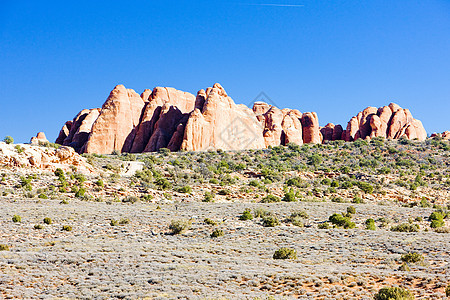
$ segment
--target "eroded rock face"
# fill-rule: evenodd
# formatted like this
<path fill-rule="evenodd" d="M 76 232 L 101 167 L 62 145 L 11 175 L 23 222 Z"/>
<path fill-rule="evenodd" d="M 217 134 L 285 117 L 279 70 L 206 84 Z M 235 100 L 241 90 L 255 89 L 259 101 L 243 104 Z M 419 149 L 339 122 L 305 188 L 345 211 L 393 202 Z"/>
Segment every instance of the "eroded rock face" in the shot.
<path fill-rule="evenodd" d="M 216 83 L 212 88 L 208 88 L 205 93 L 207 97 L 201 110 L 197 107 L 190 115 L 186 125 L 181 149 L 189 151 L 199 151 L 211 149 L 233 150 L 256 149 L 260 149 L 265 147 L 263 135 L 263 129 L 252 110 L 243 105 L 236 105 L 232 99 L 227 94 L 220 84 Z"/>
<path fill-rule="evenodd" d="M 322 143 L 322 135 L 320 131 L 319 123 L 317 114 L 314 112 L 306 112 L 308 113 L 303 113 L 301 120 L 303 135 L 303 142 L 306 143 L 310 143 L 317 144 Z"/>
<path fill-rule="evenodd" d="M 196 104 L 196 97 L 189 93 L 177 90 L 173 88 L 156 87 L 148 97 L 148 102 L 145 107 L 141 117 L 140 123 L 137 129 L 130 152 L 135 153 L 155 151 L 162 147 L 159 145 L 166 144 L 170 141 L 171 136 L 174 132 L 174 128 L 164 128 L 168 123 L 172 122 L 178 123 L 181 119 L 180 113 L 179 115 L 172 112 L 177 111 L 182 114 L 190 113 L 194 108 Z M 168 104 L 174 107 L 170 111 L 169 116 L 176 116 L 176 120 L 172 121 L 168 121 L 166 116 L 164 121 L 158 122 L 162 115 L 166 115 L 169 110 Z M 166 143 L 161 143 L 162 133 L 165 134 L 164 140 L 170 140 Z M 158 140 L 160 140 L 159 144 L 155 145 L 151 144 Z M 166 110 L 163 112 L 163 106 L 166 105 Z M 155 133 L 159 136 L 152 137 Z"/>
<path fill-rule="evenodd" d="M 84 150 L 88 153 L 111 153 L 114 151 L 123 152 L 128 152 L 126 143 L 134 138 L 134 131 L 139 122 L 144 102 L 140 96 L 132 90 L 128 90 L 122 85 L 117 85 L 111 92 L 109 97 L 103 105 L 99 116 L 93 125 L 89 139 Z"/>
<path fill-rule="evenodd" d="M 403 109 L 395 103 L 391 103 L 389 106 L 385 106 L 378 109 L 371 107 L 367 108 L 354 117 L 348 122 L 345 137 L 345 141 L 352 141 L 360 138 L 364 139 L 367 138 L 382 137 L 392 139 L 406 138 L 411 139 L 425 140 L 427 136 L 426 132 L 422 124 L 419 120 L 415 120 L 408 109 Z"/>
<path fill-rule="evenodd" d="M 301 113 L 297 110 L 280 109 L 262 102 L 255 102 L 251 110 L 244 105 L 236 105 L 219 84 L 213 86 L 198 92 L 196 96 L 173 88 L 157 87 L 152 90 L 147 89 L 140 95 L 120 85 L 115 87 L 101 109 L 82 110 L 73 120 L 66 122 L 59 134 L 57 143 L 73 147 L 77 152 L 108 154 L 114 151 L 138 153 L 156 151 L 162 148 L 168 148 L 172 151 L 184 150 L 197 151 L 221 149 L 232 150 L 257 149 L 288 144 L 319 143 L 338 140 L 352 141 L 360 138 L 365 139 L 379 137 L 395 139 L 402 138 L 425 140 L 427 135 L 421 122 L 414 119 L 409 111 L 393 103 L 380 108 L 368 107 L 349 120 L 345 131 L 342 126 L 329 123 L 324 127 L 319 127 L 318 115 L 313 112 Z"/>

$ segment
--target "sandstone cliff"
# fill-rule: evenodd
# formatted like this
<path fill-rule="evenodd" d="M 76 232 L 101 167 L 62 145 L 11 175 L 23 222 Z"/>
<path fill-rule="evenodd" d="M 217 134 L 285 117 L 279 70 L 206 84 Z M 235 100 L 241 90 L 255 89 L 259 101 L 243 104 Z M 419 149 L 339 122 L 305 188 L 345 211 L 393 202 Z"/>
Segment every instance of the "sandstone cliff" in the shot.
<path fill-rule="evenodd" d="M 320 127 L 318 117 L 315 112 L 302 113 L 294 109 L 281 109 L 262 102 L 256 102 L 251 109 L 243 105 L 237 105 L 220 84 L 217 83 L 205 90 L 201 89 L 196 95 L 166 87 L 157 87 L 152 90 L 146 89 L 141 95 L 121 85 L 115 87 L 101 108 L 85 109 L 78 113 L 72 121 L 67 121 L 62 128 L 55 143 L 73 147 L 78 153 L 90 153 L 109 154 L 113 152 L 127 152 L 136 153 L 157 151 L 162 148 L 168 148 L 172 151 L 184 150 L 189 151 L 199 151 L 219 149 L 228 150 L 259 149 L 292 143 L 299 145 L 306 143 L 319 143 L 338 140 L 352 141 L 358 139 L 381 137 L 393 139 L 405 138 L 422 140 L 426 139 L 427 134 L 421 122 L 413 118 L 410 111 L 392 103 L 381 108 L 369 107 L 360 112 L 349 121 L 345 130 L 342 126 L 329 123 L 324 127 Z"/>

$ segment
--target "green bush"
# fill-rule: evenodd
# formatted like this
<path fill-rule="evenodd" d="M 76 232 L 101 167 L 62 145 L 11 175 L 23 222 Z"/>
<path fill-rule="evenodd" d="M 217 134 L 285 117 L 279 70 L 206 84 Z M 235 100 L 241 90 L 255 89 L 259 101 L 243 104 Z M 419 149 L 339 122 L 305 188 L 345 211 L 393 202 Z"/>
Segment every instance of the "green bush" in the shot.
<path fill-rule="evenodd" d="M 339 214 L 336 213 L 329 217 L 329 220 L 330 222 L 338 227 L 342 227 L 346 229 L 350 229 L 355 227 L 356 226 L 354 222 L 351 221 L 349 217 L 345 217 L 340 214 Z"/>
<path fill-rule="evenodd" d="M 3 140 L 6 144 L 12 144 L 14 143 L 14 139 L 10 136 L 6 136 Z"/>
<path fill-rule="evenodd" d="M 210 192 L 205 192 L 204 195 L 204 199 L 201 201 L 206 202 L 212 202 L 214 199 L 214 194 Z"/>
<path fill-rule="evenodd" d="M 441 212 L 437 211 L 435 211 L 430 214 L 429 219 L 431 222 L 430 226 L 432 227 L 430 228 L 437 228 L 445 226 L 444 217 Z"/>
<path fill-rule="evenodd" d="M 16 223 L 20 223 L 21 221 L 21 216 L 19 215 L 15 215 L 12 217 L 12 221 Z"/>
<path fill-rule="evenodd" d="M 446 297 L 450 297 L 450 285 L 448 285 L 445 290 Z"/>
<path fill-rule="evenodd" d="M 396 226 L 391 227 L 390 231 L 401 232 L 418 232 L 419 230 L 419 226 L 416 224 L 403 223 Z"/>
<path fill-rule="evenodd" d="M 211 236 L 210 234 L 211 238 L 216 238 L 224 235 L 224 234 L 223 230 L 219 229 L 215 229 L 211 234 Z"/>
<path fill-rule="evenodd" d="M 267 197 L 262 198 L 261 203 L 270 203 L 279 202 L 282 200 L 278 197 L 270 194 L 266 196 Z"/>
<path fill-rule="evenodd" d="M 72 231 L 72 227 L 68 225 L 63 225 L 62 230 L 65 231 Z"/>
<path fill-rule="evenodd" d="M 9 251 L 9 246 L 4 244 L 0 244 L 0 251 Z"/>
<path fill-rule="evenodd" d="M 115 226 L 119 225 L 119 222 L 117 220 L 111 219 L 110 224 L 111 226 Z"/>
<path fill-rule="evenodd" d="M 84 197 L 86 191 L 85 188 L 82 187 L 78 189 L 75 194 L 75 197 L 80 198 Z"/>
<path fill-rule="evenodd" d="M 297 259 L 297 254 L 295 250 L 296 249 L 288 248 L 281 248 L 277 250 L 276 250 L 274 254 L 273 255 L 273 259 Z"/>
<path fill-rule="evenodd" d="M 239 218 L 241 220 L 252 220 L 253 218 L 253 216 L 250 210 L 249 209 L 245 209 L 247 210 L 244 210 L 242 214 Z"/>
<path fill-rule="evenodd" d="M 47 217 L 46 218 L 45 217 L 43 221 L 45 224 L 49 224 L 48 225 L 52 223 L 52 222 L 51 218 Z"/>
<path fill-rule="evenodd" d="M 328 222 L 326 222 L 318 224 L 318 229 L 329 229 L 330 227 L 330 226 Z"/>
<path fill-rule="evenodd" d="M 44 228 L 43 225 L 39 224 L 35 224 L 37 225 L 34 225 L 34 229 L 43 229 Z"/>
<path fill-rule="evenodd" d="M 42 193 L 41 192 L 38 196 L 38 198 L 43 199 L 48 199 L 48 196 L 46 194 Z"/>
<path fill-rule="evenodd" d="M 174 235 L 176 234 L 180 234 L 186 231 L 190 228 L 191 224 L 191 221 L 183 219 L 179 219 L 181 220 L 172 220 L 170 226 L 169 224 L 169 229 L 170 229 L 172 234 Z"/>
<path fill-rule="evenodd" d="M 274 227 L 280 224 L 280 223 L 277 217 L 275 216 L 270 215 L 268 216 L 263 217 L 263 226 L 266 227 Z"/>
<path fill-rule="evenodd" d="M 100 179 L 96 181 L 95 184 L 100 187 L 104 187 L 104 183 L 102 179 Z"/>
<path fill-rule="evenodd" d="M 386 287 L 381 289 L 380 289 L 376 295 L 374 297 L 375 300 L 411 300 L 415 299 L 415 298 L 411 292 L 405 289 L 398 287 Z"/>
<path fill-rule="evenodd" d="M 369 230 L 376 230 L 375 222 L 374 219 L 370 218 L 365 221 L 366 229 Z"/>
<path fill-rule="evenodd" d="M 209 218 L 205 218 L 204 221 L 207 225 L 211 225 L 213 226 L 217 225 L 217 222 Z"/>
<path fill-rule="evenodd" d="M 406 254 L 403 254 L 401 257 L 401 259 L 402 261 L 408 263 L 415 263 L 423 261 L 424 259 L 423 255 L 419 253 L 415 252 L 410 252 Z"/>
<path fill-rule="evenodd" d="M 188 186 L 184 186 L 177 189 L 178 192 L 183 193 L 190 193 L 188 194 L 192 193 L 192 189 L 191 187 L 187 185 Z"/>
<path fill-rule="evenodd" d="M 284 198 L 283 197 L 282 201 L 289 202 L 293 202 L 297 201 L 294 190 L 291 187 L 289 191 L 285 193 Z"/>
<path fill-rule="evenodd" d="M 355 214 L 356 213 L 356 209 L 352 206 L 348 206 L 350 207 L 347 207 L 347 213 L 351 214 Z"/>

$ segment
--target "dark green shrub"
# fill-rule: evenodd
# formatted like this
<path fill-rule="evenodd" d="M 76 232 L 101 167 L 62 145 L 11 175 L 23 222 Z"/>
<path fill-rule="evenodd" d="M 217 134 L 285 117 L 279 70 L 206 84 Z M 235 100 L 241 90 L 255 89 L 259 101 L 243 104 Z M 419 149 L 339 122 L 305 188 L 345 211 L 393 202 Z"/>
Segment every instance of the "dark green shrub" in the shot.
<path fill-rule="evenodd" d="M 374 297 L 375 300 L 414 300 L 415 298 L 411 292 L 405 289 L 398 287 L 387 287 L 380 289 L 376 295 Z"/>
<path fill-rule="evenodd" d="M 180 234 L 186 231 L 190 228 L 191 224 L 191 221 L 183 219 L 179 219 L 181 220 L 172 220 L 170 226 L 169 224 L 169 229 L 170 229 L 172 234 L 174 235 L 176 234 Z"/>
<path fill-rule="evenodd" d="M 82 187 L 76 191 L 75 196 L 75 197 L 80 198 L 84 197 L 86 190 Z"/>
<path fill-rule="evenodd" d="M 430 226 L 432 227 L 430 228 L 437 228 L 445 226 L 444 217 L 441 212 L 437 211 L 435 211 L 430 214 L 429 219 L 431 222 Z"/>
<path fill-rule="evenodd" d="M 450 297 L 450 285 L 448 285 L 445 290 L 446 297 Z"/>
<path fill-rule="evenodd" d="M 252 220 L 253 218 L 253 216 L 250 210 L 249 209 L 245 209 L 247 210 L 244 210 L 242 214 L 239 218 L 241 220 Z"/>
<path fill-rule="evenodd" d="M 102 179 L 100 179 L 96 181 L 95 184 L 100 187 L 104 187 L 104 183 Z"/>
<path fill-rule="evenodd" d="M 112 226 L 116 226 L 119 225 L 118 221 L 113 219 L 110 221 L 110 225 Z"/>
<path fill-rule="evenodd" d="M 282 201 L 287 202 L 295 202 L 296 200 L 296 198 L 294 190 L 291 187 L 289 191 L 285 193 L 284 198 L 283 197 Z"/>
<path fill-rule="evenodd" d="M 0 244 L 0 251 L 9 251 L 9 246 L 4 244 Z"/>
<path fill-rule="evenodd" d="M 403 223 L 396 226 L 391 227 L 390 231 L 401 232 L 418 232 L 419 230 L 419 226 L 416 224 Z"/>
<path fill-rule="evenodd" d="M 62 230 L 65 231 L 72 231 L 72 227 L 68 225 L 63 225 Z"/>
<path fill-rule="evenodd" d="M 35 224 L 37 225 L 34 225 L 34 229 L 43 229 L 44 228 L 43 225 L 39 224 Z"/>
<path fill-rule="evenodd" d="M 403 254 L 401 257 L 401 259 L 402 261 L 408 263 L 415 263 L 423 261 L 424 259 L 423 255 L 419 253 L 415 252 L 410 252 L 406 254 Z"/>
<path fill-rule="evenodd" d="M 279 202 L 282 200 L 278 197 L 270 194 L 266 196 L 267 197 L 262 198 L 261 203 L 270 203 Z"/>
<path fill-rule="evenodd" d="M 139 198 L 137 196 L 133 196 L 132 195 L 128 196 L 122 199 L 122 202 L 125 203 L 135 203 L 139 201 Z"/>
<path fill-rule="evenodd" d="M 356 213 L 356 209 L 352 206 L 348 206 L 350 207 L 347 207 L 347 213 L 351 214 L 355 214 Z"/>
<path fill-rule="evenodd" d="M 277 217 L 275 216 L 270 215 L 268 216 L 263 217 L 263 226 L 266 227 L 274 227 L 280 224 L 280 223 Z"/>
<path fill-rule="evenodd" d="M 296 249 L 288 248 L 281 248 L 277 250 L 276 250 L 274 254 L 273 255 L 273 259 L 297 259 L 297 254 L 295 250 Z"/>
<path fill-rule="evenodd" d="M 19 215 L 15 215 L 12 217 L 12 221 L 16 223 L 20 223 L 21 221 L 21 216 Z"/>
<path fill-rule="evenodd" d="M 326 222 L 318 224 L 318 229 L 329 229 L 330 227 L 330 226 L 328 222 Z"/>
<path fill-rule="evenodd" d="M 48 196 L 46 194 L 40 193 L 38 196 L 38 198 L 43 199 L 48 199 Z"/>
<path fill-rule="evenodd" d="M 206 202 L 212 202 L 214 199 L 214 194 L 210 192 L 205 192 L 204 195 L 204 199 L 201 201 Z"/>
<path fill-rule="evenodd" d="M 6 136 L 3 140 L 6 144 L 12 144 L 14 143 L 14 139 L 10 136 Z"/>
<path fill-rule="evenodd" d="M 187 185 L 177 189 L 178 192 L 183 193 L 192 193 L 192 189 L 191 187 Z"/>
<path fill-rule="evenodd" d="M 211 234 L 211 236 L 210 234 L 211 238 L 216 238 L 224 235 L 224 234 L 223 230 L 219 229 L 215 229 Z"/>
<path fill-rule="evenodd" d="M 329 217 L 329 220 L 330 222 L 338 227 L 342 227 L 346 229 L 350 229 L 355 227 L 356 226 L 354 222 L 351 222 L 350 218 L 346 217 L 345 217 L 340 214 L 338 214 L 336 213 Z"/>
<path fill-rule="evenodd" d="M 366 229 L 369 230 L 376 230 L 375 222 L 374 219 L 370 218 L 365 221 Z"/>
<path fill-rule="evenodd" d="M 51 218 L 47 217 L 46 218 L 45 217 L 43 221 L 45 224 L 49 224 L 48 225 L 52 223 L 52 222 Z"/>
<path fill-rule="evenodd" d="M 209 218 L 205 218 L 204 221 L 207 225 L 209 225 L 216 226 L 217 224 L 218 223 L 213 220 Z"/>

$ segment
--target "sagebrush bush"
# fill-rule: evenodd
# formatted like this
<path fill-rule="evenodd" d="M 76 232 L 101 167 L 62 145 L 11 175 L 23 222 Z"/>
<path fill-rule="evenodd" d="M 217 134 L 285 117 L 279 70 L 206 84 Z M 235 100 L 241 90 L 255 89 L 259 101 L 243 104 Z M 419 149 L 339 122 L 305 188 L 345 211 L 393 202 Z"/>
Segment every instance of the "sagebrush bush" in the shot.
<path fill-rule="evenodd" d="M 39 224 L 35 224 L 37 225 L 34 225 L 34 229 L 43 229 L 44 228 L 43 225 Z"/>
<path fill-rule="evenodd" d="M 63 225 L 62 230 L 65 231 L 72 231 L 72 227 L 68 225 Z"/>
<path fill-rule="evenodd" d="M 370 218 L 365 221 L 366 229 L 369 230 L 376 230 L 375 222 L 374 219 Z"/>
<path fill-rule="evenodd" d="M 282 200 L 278 197 L 270 194 L 268 195 L 263 198 L 262 197 L 261 203 L 272 203 L 279 202 Z"/>
<path fill-rule="evenodd" d="M 419 230 L 419 225 L 415 224 L 403 223 L 396 226 L 391 227 L 390 231 L 401 232 L 418 232 Z"/>
<path fill-rule="evenodd" d="M 297 254 L 295 249 L 289 248 L 281 248 L 277 250 L 276 250 L 274 254 L 273 255 L 273 259 L 297 259 Z"/>
<path fill-rule="evenodd" d="M 19 215 L 13 215 L 12 220 L 12 221 L 16 223 L 20 223 L 21 221 L 21 216 Z"/>
<path fill-rule="evenodd" d="M 4 244 L 0 244 L 0 251 L 9 251 L 9 246 Z"/>
<path fill-rule="evenodd" d="M 181 219 L 177 220 L 172 220 L 170 226 L 169 224 L 169 229 L 170 229 L 172 234 L 180 234 L 186 231 L 190 228 L 191 224 L 191 221 L 189 220 L 184 219 Z"/>
<path fill-rule="evenodd" d="M 48 217 L 47 217 L 46 218 L 45 217 L 43 221 L 45 224 L 49 224 L 48 225 L 52 223 L 52 219 Z"/>
<path fill-rule="evenodd" d="M 386 287 L 381 289 L 380 289 L 376 295 L 374 297 L 375 300 L 414 300 L 415 298 L 413 294 L 409 291 L 405 289 L 398 287 Z"/>
<path fill-rule="evenodd" d="M 242 214 L 239 218 L 241 220 L 252 220 L 253 218 L 253 216 L 250 210 L 251 209 L 248 209 L 244 210 Z"/>
<path fill-rule="evenodd" d="M 275 216 L 270 215 L 268 216 L 263 217 L 263 226 L 266 227 L 274 227 L 280 224 L 280 223 L 277 217 Z"/>
<path fill-rule="evenodd" d="M 351 221 L 349 217 L 345 217 L 340 214 L 339 214 L 336 213 L 329 217 L 329 220 L 330 222 L 338 227 L 342 227 L 346 229 L 350 229 L 355 227 L 356 225 L 355 223 Z"/>
<path fill-rule="evenodd" d="M 213 238 L 216 238 L 224 235 L 224 234 L 223 230 L 219 229 L 215 229 L 211 234 L 210 236 Z"/>
<path fill-rule="evenodd" d="M 401 260 L 404 262 L 409 263 L 415 263 L 423 261 L 424 259 L 423 255 L 419 253 L 415 252 L 411 252 L 404 254 L 401 256 Z"/>

